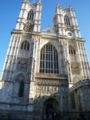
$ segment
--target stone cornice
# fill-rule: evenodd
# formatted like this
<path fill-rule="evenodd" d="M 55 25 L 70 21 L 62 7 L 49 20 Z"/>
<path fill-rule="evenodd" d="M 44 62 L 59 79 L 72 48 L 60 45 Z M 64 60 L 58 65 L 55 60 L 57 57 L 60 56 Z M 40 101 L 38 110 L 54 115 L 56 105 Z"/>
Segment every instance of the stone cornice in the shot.
<path fill-rule="evenodd" d="M 53 39 L 53 40 L 57 39 L 58 41 L 60 39 L 69 40 L 67 41 L 72 40 L 81 42 L 85 42 L 86 41 L 82 39 L 84 38 L 77 38 L 79 37 L 75 38 L 68 38 L 67 35 L 60 35 L 55 33 L 51 33 L 50 31 L 50 33 L 42 31 L 38 32 L 33 31 L 31 32 L 26 32 L 22 30 L 20 30 L 12 29 L 14 30 L 10 33 L 13 34 L 20 34 L 24 35 L 25 34 L 29 36 L 39 36 L 40 38 L 47 39 Z"/>
<path fill-rule="evenodd" d="M 28 9 L 25 9 L 21 8 L 22 9 L 19 9 L 24 11 Z"/>
<path fill-rule="evenodd" d="M 0 104 L 2 104 L 13 105 L 24 106 L 29 105 L 33 105 L 33 103 L 11 103 L 7 102 L 9 103 L 4 102 L 0 102 Z"/>
<path fill-rule="evenodd" d="M 23 32 L 24 31 L 20 30 L 13 29 L 11 32 L 11 34 L 22 34 Z"/>
<path fill-rule="evenodd" d="M 13 83 L 13 81 L 1 80 L 0 81 L 1 82 L 9 82 Z"/>
<path fill-rule="evenodd" d="M 45 78 L 50 79 L 54 79 L 52 80 L 60 79 L 67 80 L 67 78 L 68 80 L 67 75 L 54 74 L 50 74 L 40 73 L 36 73 L 35 78 L 40 78 L 47 79 Z"/>
<path fill-rule="evenodd" d="M 79 41 L 84 42 L 86 41 L 82 38 L 75 37 L 75 41 Z"/>
<path fill-rule="evenodd" d="M 77 17 L 76 16 L 72 16 L 69 18 L 76 18 L 77 20 Z"/>

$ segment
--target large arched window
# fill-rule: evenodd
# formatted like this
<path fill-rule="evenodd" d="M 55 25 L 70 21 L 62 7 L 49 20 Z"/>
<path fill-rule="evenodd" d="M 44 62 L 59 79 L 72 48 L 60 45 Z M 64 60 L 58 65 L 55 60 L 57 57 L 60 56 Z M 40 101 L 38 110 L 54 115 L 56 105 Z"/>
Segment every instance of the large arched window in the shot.
<path fill-rule="evenodd" d="M 19 97 L 23 97 L 24 91 L 24 84 L 23 79 L 20 83 L 19 93 Z"/>
<path fill-rule="evenodd" d="M 29 50 L 29 42 L 25 41 L 21 44 L 21 49 L 25 50 Z"/>
<path fill-rule="evenodd" d="M 30 10 L 27 17 L 28 20 L 33 20 L 34 16 L 34 14 L 33 10 Z"/>
<path fill-rule="evenodd" d="M 40 60 L 40 73 L 48 73 L 59 74 L 58 63 L 58 53 L 54 46 L 49 43 L 47 44 L 41 49 Z"/>
<path fill-rule="evenodd" d="M 69 54 L 74 54 L 75 56 L 76 52 L 74 48 L 74 46 L 73 48 L 70 44 L 69 49 Z"/>
<path fill-rule="evenodd" d="M 70 26 L 70 20 L 68 16 L 66 14 L 64 17 L 64 21 L 65 25 Z"/>

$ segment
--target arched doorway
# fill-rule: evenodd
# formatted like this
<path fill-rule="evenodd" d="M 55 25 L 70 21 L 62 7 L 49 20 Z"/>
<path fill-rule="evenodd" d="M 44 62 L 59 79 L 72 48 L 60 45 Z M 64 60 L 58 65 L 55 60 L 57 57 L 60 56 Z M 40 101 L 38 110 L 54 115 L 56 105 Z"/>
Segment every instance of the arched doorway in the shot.
<path fill-rule="evenodd" d="M 46 111 L 47 119 L 52 119 L 53 115 L 54 109 L 53 105 L 50 103 L 49 102 L 46 106 Z"/>
<path fill-rule="evenodd" d="M 55 99 L 51 98 L 49 99 L 44 102 L 43 109 L 43 119 L 46 120 L 44 119 L 53 120 L 54 113 L 56 113 L 59 109 L 59 105 L 57 101 Z"/>

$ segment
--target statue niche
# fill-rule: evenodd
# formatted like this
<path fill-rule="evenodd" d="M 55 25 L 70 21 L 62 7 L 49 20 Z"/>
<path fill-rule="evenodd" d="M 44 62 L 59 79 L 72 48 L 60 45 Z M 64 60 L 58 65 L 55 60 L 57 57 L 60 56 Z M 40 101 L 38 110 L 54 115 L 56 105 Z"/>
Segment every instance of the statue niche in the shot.
<path fill-rule="evenodd" d="M 22 60 L 18 60 L 17 67 L 18 70 L 27 70 L 28 65 L 27 64 L 27 59 L 20 59 Z"/>

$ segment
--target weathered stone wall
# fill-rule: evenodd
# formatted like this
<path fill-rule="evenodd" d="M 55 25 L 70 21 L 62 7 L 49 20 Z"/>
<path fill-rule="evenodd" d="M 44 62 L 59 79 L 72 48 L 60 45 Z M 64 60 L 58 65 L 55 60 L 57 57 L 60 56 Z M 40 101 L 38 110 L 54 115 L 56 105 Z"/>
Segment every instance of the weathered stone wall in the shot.
<path fill-rule="evenodd" d="M 77 82 L 79 83 L 74 84 L 74 86 L 70 89 L 70 93 L 73 93 L 75 98 L 75 109 L 72 109 L 72 106 L 71 109 L 71 110 L 76 111 L 84 111 L 85 112 L 90 111 L 90 80 L 83 80 L 81 81 Z"/>
<path fill-rule="evenodd" d="M 41 106 L 41 111 L 45 101 L 51 98 L 52 98 L 58 101 L 59 105 L 57 109 L 58 111 L 58 109 L 62 111 L 67 111 L 69 109 L 68 104 L 68 86 L 67 81 L 57 80 L 41 79 L 37 79 L 35 80 L 34 91 L 34 108 L 38 107 L 37 108 L 38 110 Z"/>
<path fill-rule="evenodd" d="M 84 111 L 90 111 L 90 85 L 88 86 L 83 86 L 82 89 L 82 97 L 81 95 L 83 102 Z"/>

